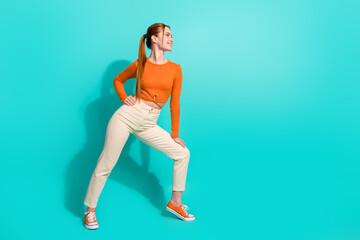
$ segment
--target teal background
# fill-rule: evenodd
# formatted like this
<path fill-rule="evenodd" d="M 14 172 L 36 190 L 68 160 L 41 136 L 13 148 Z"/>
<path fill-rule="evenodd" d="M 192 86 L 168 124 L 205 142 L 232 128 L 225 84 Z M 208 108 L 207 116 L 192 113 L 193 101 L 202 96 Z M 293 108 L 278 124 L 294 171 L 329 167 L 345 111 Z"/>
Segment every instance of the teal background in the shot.
<path fill-rule="evenodd" d="M 1 78 L 0 93 L 1 111 L 0 239 L 208 239 L 345 240 L 360 239 L 359 147 L 360 33 L 360 1 L 228 1 L 49 1 L 3 1 L 0 6 L 0 64 Z M 100 225 L 97 231 L 89 231 L 83 227 L 84 199 L 87 187 L 104 143 L 106 126 L 111 116 L 122 104 L 113 87 L 113 78 L 137 58 L 140 37 L 155 21 L 170 25 L 174 39 L 173 51 L 165 54 L 166 58 L 181 65 L 183 70 L 183 85 L 181 99 L 180 135 L 191 152 L 186 189 L 183 195 L 183 202 L 197 218 L 194 222 L 183 222 L 164 210 L 171 196 L 172 160 L 131 136 L 105 186 L 99 200 L 97 215 Z M 157 123 L 170 132 L 170 112 L 167 102 Z M 134 94 L 135 82 L 133 78 L 125 84 L 127 94 Z"/>

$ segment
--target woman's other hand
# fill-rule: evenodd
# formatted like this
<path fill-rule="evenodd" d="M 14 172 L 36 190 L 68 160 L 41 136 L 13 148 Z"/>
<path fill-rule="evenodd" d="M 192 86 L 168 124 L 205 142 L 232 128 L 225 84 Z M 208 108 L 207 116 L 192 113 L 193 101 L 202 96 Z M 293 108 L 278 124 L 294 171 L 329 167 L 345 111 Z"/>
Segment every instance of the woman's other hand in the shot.
<path fill-rule="evenodd" d="M 136 104 L 136 97 L 134 97 L 135 95 L 135 94 L 131 96 L 129 96 L 125 99 L 123 103 L 128 105 L 132 106 Z"/>
<path fill-rule="evenodd" d="M 183 140 L 178 137 L 176 137 L 172 139 L 179 144 L 180 144 L 184 149 L 186 145 L 185 144 Z"/>

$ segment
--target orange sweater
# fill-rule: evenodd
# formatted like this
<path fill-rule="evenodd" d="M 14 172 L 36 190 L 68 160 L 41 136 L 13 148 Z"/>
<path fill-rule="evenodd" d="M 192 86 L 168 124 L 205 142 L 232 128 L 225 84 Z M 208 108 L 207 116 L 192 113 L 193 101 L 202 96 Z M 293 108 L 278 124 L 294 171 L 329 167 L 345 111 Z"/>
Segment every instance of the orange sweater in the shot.
<path fill-rule="evenodd" d="M 168 60 L 165 64 L 156 64 L 146 60 L 144 71 L 142 78 L 142 87 L 140 97 L 142 99 L 154 102 L 167 102 L 170 95 L 171 95 L 170 105 L 171 119 L 171 137 L 178 137 L 179 130 L 180 110 L 180 98 L 182 83 L 182 70 L 180 65 Z M 138 59 L 130 64 L 127 68 L 117 75 L 114 81 L 114 87 L 122 102 L 128 97 L 123 86 L 128 79 L 136 77 L 136 74 Z"/>

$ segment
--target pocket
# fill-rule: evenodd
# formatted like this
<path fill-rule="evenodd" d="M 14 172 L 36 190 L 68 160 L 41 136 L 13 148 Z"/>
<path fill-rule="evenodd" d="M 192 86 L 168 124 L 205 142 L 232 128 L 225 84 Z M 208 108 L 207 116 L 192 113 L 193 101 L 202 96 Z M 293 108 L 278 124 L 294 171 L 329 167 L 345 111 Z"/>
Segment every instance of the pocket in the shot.
<path fill-rule="evenodd" d="M 126 104 L 123 104 L 121 107 L 123 111 L 127 112 L 131 112 L 133 108 L 134 107 Z"/>
<path fill-rule="evenodd" d="M 139 104 L 137 102 L 133 105 L 129 107 L 131 107 L 137 109 L 138 109 Z"/>
<path fill-rule="evenodd" d="M 137 114 L 140 112 L 142 112 L 140 108 L 142 107 L 138 105 L 140 104 L 135 103 L 137 104 L 132 105 L 128 105 L 124 104 L 123 106 L 124 106 L 123 110 L 128 113 Z"/>
<path fill-rule="evenodd" d="M 133 105 L 124 104 L 122 105 L 126 108 L 127 107 L 133 107 L 137 104 Z"/>

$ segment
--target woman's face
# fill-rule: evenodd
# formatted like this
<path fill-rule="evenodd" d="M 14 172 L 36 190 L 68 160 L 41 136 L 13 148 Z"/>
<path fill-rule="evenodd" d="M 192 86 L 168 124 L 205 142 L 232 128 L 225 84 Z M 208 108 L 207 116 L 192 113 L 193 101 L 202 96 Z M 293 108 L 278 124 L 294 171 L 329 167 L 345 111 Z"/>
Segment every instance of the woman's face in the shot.
<path fill-rule="evenodd" d="M 163 50 L 164 51 L 172 51 L 172 45 L 173 41 L 174 41 L 172 37 L 171 30 L 167 27 L 165 27 L 165 31 L 164 38 L 162 41 L 163 35 L 163 31 L 161 31 L 158 35 L 156 44 L 157 43 L 159 47 L 159 48 Z"/>

